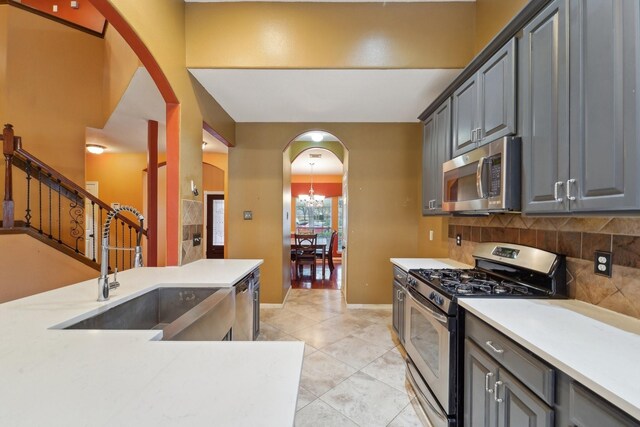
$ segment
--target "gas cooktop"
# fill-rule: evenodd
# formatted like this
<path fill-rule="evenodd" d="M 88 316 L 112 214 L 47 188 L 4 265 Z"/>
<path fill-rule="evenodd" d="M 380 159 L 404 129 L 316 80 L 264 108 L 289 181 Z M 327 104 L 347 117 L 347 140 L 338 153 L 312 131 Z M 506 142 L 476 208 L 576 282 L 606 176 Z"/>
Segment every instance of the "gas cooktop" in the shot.
<path fill-rule="evenodd" d="M 413 275 L 450 296 L 495 296 L 502 295 L 525 296 L 539 296 L 546 295 L 547 293 L 534 288 L 518 284 L 514 282 L 490 275 L 486 272 L 475 269 L 468 270 L 458 269 L 418 269 L 410 271 Z"/>

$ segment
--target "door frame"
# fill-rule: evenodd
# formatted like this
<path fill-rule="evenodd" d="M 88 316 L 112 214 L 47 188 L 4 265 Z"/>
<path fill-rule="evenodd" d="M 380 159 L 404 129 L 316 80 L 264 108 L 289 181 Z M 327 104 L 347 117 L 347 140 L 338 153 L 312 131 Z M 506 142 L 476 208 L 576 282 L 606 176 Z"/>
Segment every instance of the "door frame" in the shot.
<path fill-rule="evenodd" d="M 202 238 L 204 251 L 204 258 L 207 259 L 208 231 L 207 233 L 208 221 L 208 211 L 207 195 L 222 195 L 225 206 L 225 213 L 227 208 L 225 195 L 224 191 L 204 191 L 203 194 L 204 205 L 203 226 Z M 223 249 L 226 253 L 226 248 L 227 236 L 225 232 Z M 226 228 L 226 221 L 225 226 Z"/>

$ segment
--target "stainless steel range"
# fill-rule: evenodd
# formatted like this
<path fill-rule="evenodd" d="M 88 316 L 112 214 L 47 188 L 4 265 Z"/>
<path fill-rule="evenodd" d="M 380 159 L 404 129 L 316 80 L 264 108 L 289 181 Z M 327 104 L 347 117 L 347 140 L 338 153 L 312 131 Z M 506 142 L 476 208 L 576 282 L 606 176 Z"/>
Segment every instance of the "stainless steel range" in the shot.
<path fill-rule="evenodd" d="M 462 425 L 462 363 L 464 328 L 464 312 L 457 304 L 457 298 L 566 298 L 566 266 L 564 256 L 525 246 L 503 243 L 480 243 L 474 252 L 475 268 L 470 270 L 456 269 L 424 269 L 410 270 L 407 279 L 407 293 L 405 304 L 404 344 L 408 355 L 407 364 L 407 378 L 415 390 L 419 401 L 433 427 Z"/>

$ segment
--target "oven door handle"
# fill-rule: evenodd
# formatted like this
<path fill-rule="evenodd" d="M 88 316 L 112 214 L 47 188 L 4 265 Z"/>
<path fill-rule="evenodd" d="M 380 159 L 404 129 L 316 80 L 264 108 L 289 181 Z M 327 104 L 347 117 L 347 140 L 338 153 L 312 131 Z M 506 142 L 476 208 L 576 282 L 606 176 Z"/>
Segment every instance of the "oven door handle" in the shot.
<path fill-rule="evenodd" d="M 483 199 L 487 197 L 484 190 L 484 182 L 483 177 L 484 167 L 487 157 L 483 156 L 479 159 L 476 174 L 476 181 L 478 197 L 481 199 Z"/>
<path fill-rule="evenodd" d="M 417 300 L 412 294 L 411 288 L 407 294 L 410 298 L 411 302 L 415 305 L 417 309 L 421 311 L 426 312 L 432 317 L 448 329 L 448 318 L 444 315 L 437 312 L 429 308 L 424 304 Z"/>

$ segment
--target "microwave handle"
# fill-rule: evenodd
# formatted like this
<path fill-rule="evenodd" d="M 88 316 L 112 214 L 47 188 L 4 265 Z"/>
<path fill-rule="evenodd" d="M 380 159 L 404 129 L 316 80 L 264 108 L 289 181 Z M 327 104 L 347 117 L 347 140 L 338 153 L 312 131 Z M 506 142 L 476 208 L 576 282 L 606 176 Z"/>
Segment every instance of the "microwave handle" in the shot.
<path fill-rule="evenodd" d="M 487 197 L 484 190 L 483 173 L 485 162 L 487 158 L 484 156 L 479 159 L 476 174 L 476 181 L 478 197 L 481 199 L 483 199 Z"/>

